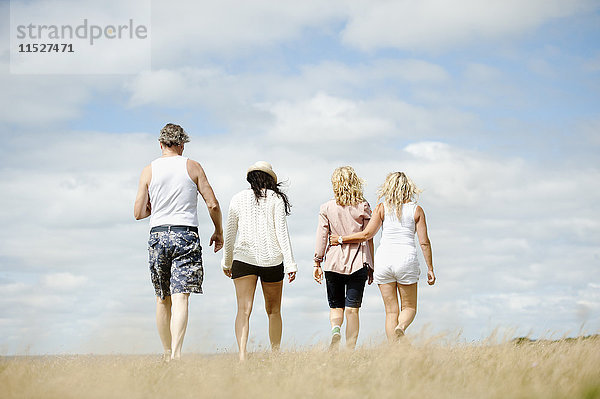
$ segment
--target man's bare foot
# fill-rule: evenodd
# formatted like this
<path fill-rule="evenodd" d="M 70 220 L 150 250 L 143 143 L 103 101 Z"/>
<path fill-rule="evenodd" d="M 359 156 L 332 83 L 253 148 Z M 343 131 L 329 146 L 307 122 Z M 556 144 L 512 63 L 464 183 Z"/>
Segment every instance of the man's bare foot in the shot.
<path fill-rule="evenodd" d="M 395 338 L 398 340 L 404 337 L 405 333 L 403 328 L 399 325 L 395 328 L 394 332 L 395 334 Z"/>
<path fill-rule="evenodd" d="M 170 362 L 171 360 L 172 355 L 171 350 L 165 350 L 162 356 L 162 362 L 165 363 L 165 364 Z"/>

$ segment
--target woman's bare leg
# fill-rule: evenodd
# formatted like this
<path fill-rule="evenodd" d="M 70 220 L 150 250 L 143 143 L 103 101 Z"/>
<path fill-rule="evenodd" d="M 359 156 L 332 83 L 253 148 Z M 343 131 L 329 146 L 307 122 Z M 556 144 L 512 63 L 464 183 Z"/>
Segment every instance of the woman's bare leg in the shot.
<path fill-rule="evenodd" d="M 240 361 L 244 361 L 246 357 L 247 350 L 246 350 L 249 332 L 249 320 L 252 309 L 257 280 L 257 275 L 247 275 L 233 280 L 236 291 L 237 305 L 237 313 L 235 323 L 235 332 L 239 350 L 239 357 Z"/>
<path fill-rule="evenodd" d="M 401 299 L 401 311 L 398 318 L 398 327 L 405 331 L 407 327 L 411 324 L 415 317 L 417 308 L 417 283 L 412 284 L 408 285 L 397 284 L 398 291 Z"/>
<path fill-rule="evenodd" d="M 280 346 L 282 331 L 281 305 L 283 280 L 278 282 L 261 282 L 265 304 L 265 309 L 268 317 L 269 325 L 269 335 L 272 351 L 278 351 Z"/>
<path fill-rule="evenodd" d="M 344 308 L 330 308 L 330 324 L 332 328 L 336 326 L 342 326 L 344 318 Z"/>
<path fill-rule="evenodd" d="M 344 317 L 344 308 L 330 308 L 330 323 L 332 330 L 332 334 L 329 348 L 330 350 L 337 349 L 341 338 L 341 327 L 343 323 Z M 333 328 L 337 327 L 335 334 Z"/>
<path fill-rule="evenodd" d="M 346 347 L 349 349 L 353 349 L 355 348 L 359 332 L 359 308 L 355 308 L 347 307 L 345 309 L 347 325 L 346 326 Z"/>
<path fill-rule="evenodd" d="M 396 339 L 395 329 L 398 324 L 399 310 L 398 298 L 396 289 L 396 282 L 392 282 L 394 283 L 379 284 L 379 288 L 381 293 L 384 304 L 386 315 L 385 330 L 388 341 L 392 341 Z"/>

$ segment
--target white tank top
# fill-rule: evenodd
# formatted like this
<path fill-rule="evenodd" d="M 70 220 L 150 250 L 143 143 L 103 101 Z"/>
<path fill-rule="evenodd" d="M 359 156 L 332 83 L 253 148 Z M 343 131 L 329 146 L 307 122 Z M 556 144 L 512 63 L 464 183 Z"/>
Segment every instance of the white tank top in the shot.
<path fill-rule="evenodd" d="M 417 205 L 413 202 L 403 204 L 402 209 L 401 220 L 398 220 L 395 209 L 391 209 L 384 205 L 385 209 L 385 215 L 382 227 L 382 236 L 380 242 L 381 246 L 395 245 L 408 246 L 412 247 L 416 254 L 415 237 L 415 233 L 416 229 L 414 216 Z"/>
<path fill-rule="evenodd" d="M 152 177 L 149 186 L 149 194 L 151 206 L 150 227 L 165 225 L 173 225 L 198 226 L 197 205 L 198 190 L 196 185 L 189 176 L 187 169 L 187 162 L 188 158 L 181 156 L 158 158 L 151 163 L 152 173 Z"/>

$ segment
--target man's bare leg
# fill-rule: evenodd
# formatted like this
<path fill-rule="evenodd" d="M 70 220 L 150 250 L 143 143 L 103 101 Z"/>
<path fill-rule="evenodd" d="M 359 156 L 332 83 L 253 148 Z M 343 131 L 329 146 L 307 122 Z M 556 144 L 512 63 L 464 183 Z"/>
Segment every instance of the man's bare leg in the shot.
<path fill-rule="evenodd" d="M 172 336 L 172 359 L 180 360 L 183 342 L 188 320 L 188 305 L 189 293 L 179 293 L 177 294 L 173 294 L 171 298 L 172 304 L 172 311 L 170 327 Z"/>
<path fill-rule="evenodd" d="M 156 322 L 159 334 L 164 350 L 164 359 L 168 362 L 171 358 L 172 350 L 171 343 L 172 340 L 170 327 L 171 317 L 171 297 L 167 296 L 164 300 L 157 296 L 156 317 Z"/>

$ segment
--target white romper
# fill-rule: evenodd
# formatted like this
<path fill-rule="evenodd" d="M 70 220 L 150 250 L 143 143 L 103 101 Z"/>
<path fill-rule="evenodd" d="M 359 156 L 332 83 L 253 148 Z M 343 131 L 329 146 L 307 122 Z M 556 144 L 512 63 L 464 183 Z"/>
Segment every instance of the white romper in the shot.
<path fill-rule="evenodd" d="M 401 220 L 399 221 L 394 210 L 390 209 L 384 205 L 385 215 L 382 227 L 382 237 L 379 245 L 376 251 L 374 262 L 374 282 L 378 284 L 382 284 L 395 282 L 406 285 L 418 282 L 420 274 L 420 270 L 415 242 L 415 235 L 416 229 L 414 216 L 417 205 L 413 202 L 403 204 L 402 209 Z"/>

